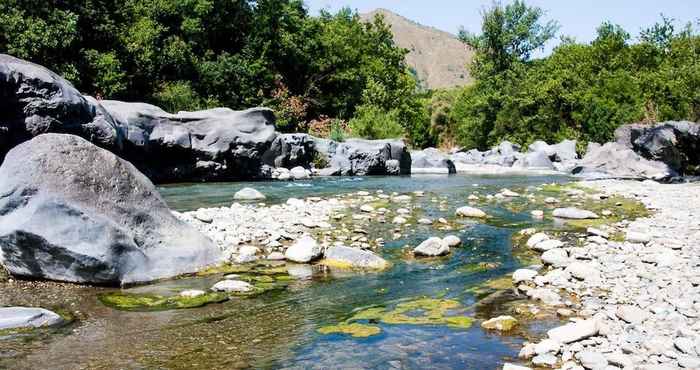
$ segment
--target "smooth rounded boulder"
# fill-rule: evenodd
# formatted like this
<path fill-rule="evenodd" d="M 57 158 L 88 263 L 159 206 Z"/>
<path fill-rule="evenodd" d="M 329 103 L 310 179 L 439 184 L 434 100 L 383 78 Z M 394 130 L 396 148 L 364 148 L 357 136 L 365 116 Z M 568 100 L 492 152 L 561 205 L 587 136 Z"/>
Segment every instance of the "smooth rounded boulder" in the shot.
<path fill-rule="evenodd" d="M 289 247 L 285 252 L 285 258 L 290 261 L 300 263 L 308 263 L 320 257 L 322 253 L 322 248 L 313 238 L 307 235 L 302 237 Z"/>
<path fill-rule="evenodd" d="M 0 262 L 12 275 L 33 278 L 82 283 L 121 284 L 145 282 L 193 272 L 220 261 L 221 252 L 213 242 L 190 226 L 176 219 L 152 183 L 131 164 L 77 136 L 61 134 L 43 134 L 10 150 L 0 170 Z"/>
<path fill-rule="evenodd" d="M 54 312 L 42 308 L 28 307 L 0 307 L 0 330 L 24 328 L 34 328 L 56 326 L 64 323 L 64 319 L 59 315 Z"/>
<path fill-rule="evenodd" d="M 124 139 L 121 130 L 112 118 L 95 99 L 83 95 L 68 81 L 43 66 L 5 54 L 0 54 L 0 145 L 0 163 L 11 148 L 38 135 L 50 132 L 68 133 L 80 136 L 100 146 L 114 151 L 121 149 Z"/>
<path fill-rule="evenodd" d="M 464 207 L 461 207 L 456 210 L 456 214 L 457 216 L 473 218 L 483 218 L 487 217 L 487 214 L 481 210 L 476 208 L 467 206 L 462 206 Z"/>
<path fill-rule="evenodd" d="M 436 237 L 432 237 L 419 244 L 413 251 L 414 255 L 418 256 L 433 257 L 446 255 L 450 253 L 450 248 L 446 241 L 440 238 Z"/>

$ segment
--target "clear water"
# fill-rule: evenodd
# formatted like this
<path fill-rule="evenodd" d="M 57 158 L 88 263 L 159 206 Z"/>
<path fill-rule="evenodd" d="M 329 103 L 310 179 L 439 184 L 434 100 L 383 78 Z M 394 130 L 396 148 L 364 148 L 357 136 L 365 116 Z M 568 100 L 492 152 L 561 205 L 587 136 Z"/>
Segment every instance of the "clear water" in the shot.
<path fill-rule="evenodd" d="M 371 239 L 381 237 L 389 242 L 378 252 L 394 264 L 390 270 L 380 273 L 352 273 L 336 274 L 323 269 L 310 269 L 312 278 L 295 282 L 286 290 L 248 299 L 239 299 L 195 309 L 159 312 L 121 312 L 100 305 L 95 294 L 110 289 L 28 283 L 0 284 L 0 305 L 26 305 L 59 306 L 78 311 L 80 320 L 69 327 L 28 340 L 20 338 L 0 339 L 0 368 L 222 368 L 396 368 L 475 369 L 498 368 L 507 360 L 516 358 L 524 333 L 505 336 L 485 332 L 477 324 L 466 330 L 440 326 L 394 325 L 379 324 L 383 332 L 376 336 L 360 339 L 338 334 L 320 335 L 317 328 L 345 320 L 358 308 L 422 296 L 455 299 L 468 308 L 468 313 L 478 319 L 487 319 L 501 313 L 514 298 L 508 293 L 484 303 L 467 290 L 489 279 L 507 274 L 522 264 L 511 252 L 511 237 L 514 232 L 538 223 L 531 219 L 526 200 L 520 199 L 517 207 L 493 203 L 480 207 L 495 217 L 484 223 L 462 221 L 464 228 L 454 231 L 439 231 L 429 225 L 410 227 L 399 240 L 391 240 L 392 226 L 387 224 L 367 225 Z M 535 176 L 504 177 L 470 176 L 416 176 L 402 177 L 324 178 L 295 183 L 271 182 L 168 185 L 159 189 L 171 207 L 180 211 L 230 204 L 234 192 L 249 185 L 266 194 L 268 203 L 284 202 L 290 197 L 327 196 L 364 190 L 405 193 L 420 190 L 427 192 L 414 203 L 424 217 L 452 219 L 456 208 L 466 204 L 466 197 L 474 191 L 493 194 L 503 187 L 517 190 L 552 182 L 565 182 L 567 178 Z M 455 232 L 466 242 L 448 257 L 434 260 L 412 260 L 405 257 L 406 245 L 415 245 L 430 236 L 442 236 Z M 162 292 L 211 286 L 220 276 L 174 280 L 136 289 Z M 497 263 L 498 267 L 484 271 L 469 268 L 480 262 Z M 435 201 L 447 200 L 447 207 L 441 209 Z M 543 330 L 534 326 L 525 329 L 532 331 Z"/>

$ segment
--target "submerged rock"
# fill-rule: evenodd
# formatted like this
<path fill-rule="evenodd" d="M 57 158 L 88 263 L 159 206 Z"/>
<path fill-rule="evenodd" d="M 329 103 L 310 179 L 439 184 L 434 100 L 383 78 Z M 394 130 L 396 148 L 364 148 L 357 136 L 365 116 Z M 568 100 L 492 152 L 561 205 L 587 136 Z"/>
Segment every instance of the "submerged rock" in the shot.
<path fill-rule="evenodd" d="M 511 331 L 516 325 L 517 327 L 518 321 L 514 317 L 510 316 L 499 316 L 485 321 L 481 324 L 482 328 L 490 330 L 507 331 Z"/>
<path fill-rule="evenodd" d="M 64 323 L 64 319 L 59 315 L 51 311 L 42 308 L 28 307 L 0 307 L 0 330 L 22 328 L 34 328 L 54 326 Z"/>
<path fill-rule="evenodd" d="M 118 284 L 144 282 L 193 272 L 219 261 L 221 252 L 213 242 L 187 224 L 176 219 L 151 182 L 131 164 L 77 136 L 58 134 L 45 134 L 19 145 L 10 151 L 0 169 L 0 248 L 0 261 L 12 275 L 84 283 Z"/>
<path fill-rule="evenodd" d="M 243 281 L 226 279 L 222 281 L 218 282 L 211 288 L 213 291 L 226 292 L 248 292 L 254 289 L 252 285 L 248 283 Z"/>
<path fill-rule="evenodd" d="M 257 190 L 252 188 L 247 187 L 237 191 L 234 195 L 234 199 L 237 200 L 259 200 L 264 199 L 266 198 L 264 194 L 263 194 Z"/>
<path fill-rule="evenodd" d="M 372 252 L 350 247 L 340 246 L 334 246 L 329 248 L 328 248 L 324 254 L 324 259 L 323 263 L 332 266 L 371 269 L 383 269 L 388 267 L 388 262 L 379 256 Z"/>
<path fill-rule="evenodd" d="M 448 235 L 444 237 L 443 240 L 450 248 L 454 247 L 459 246 L 462 242 L 460 238 L 454 235 Z"/>
<path fill-rule="evenodd" d="M 456 210 L 456 214 L 457 216 L 473 218 L 483 218 L 487 217 L 487 214 L 481 210 L 476 208 L 467 206 L 462 206 L 464 207 L 461 207 Z"/>
<path fill-rule="evenodd" d="M 570 207 L 568 208 L 559 208 L 554 210 L 552 214 L 554 217 L 566 219 L 596 219 L 600 217 L 593 212 L 576 208 Z"/>

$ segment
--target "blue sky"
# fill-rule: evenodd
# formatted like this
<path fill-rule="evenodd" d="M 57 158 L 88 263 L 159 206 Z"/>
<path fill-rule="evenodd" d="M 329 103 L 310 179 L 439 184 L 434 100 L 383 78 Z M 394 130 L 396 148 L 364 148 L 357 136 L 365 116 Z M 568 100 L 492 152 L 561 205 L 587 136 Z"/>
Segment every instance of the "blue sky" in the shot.
<path fill-rule="evenodd" d="M 591 41 L 595 36 L 595 28 L 604 21 L 611 21 L 620 25 L 634 36 L 638 35 L 640 29 L 647 27 L 659 20 L 661 13 L 677 20 L 680 25 L 690 22 L 696 23 L 700 17 L 700 0 L 527 0 L 528 4 L 538 6 L 547 11 L 547 18 L 559 21 L 561 34 L 575 37 L 577 41 L 586 42 Z M 472 31 L 478 31 L 480 27 L 480 11 L 491 4 L 492 0 L 304 0 L 314 15 L 323 8 L 335 11 L 345 6 L 364 12 L 379 8 L 385 8 L 425 25 L 432 26 L 456 34 L 461 26 Z"/>

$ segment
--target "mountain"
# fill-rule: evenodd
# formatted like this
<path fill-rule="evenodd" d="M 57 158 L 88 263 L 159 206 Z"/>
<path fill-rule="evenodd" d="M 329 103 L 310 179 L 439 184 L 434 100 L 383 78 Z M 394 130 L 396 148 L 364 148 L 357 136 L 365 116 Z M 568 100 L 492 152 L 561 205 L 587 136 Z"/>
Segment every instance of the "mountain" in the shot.
<path fill-rule="evenodd" d="M 385 21 L 390 27 L 397 45 L 409 50 L 406 58 L 406 62 L 418 78 L 421 87 L 429 89 L 446 88 L 469 84 L 472 80 L 467 67 L 473 57 L 474 53 L 472 49 L 463 43 L 455 35 L 430 27 L 421 25 L 404 17 L 385 9 L 378 9 L 371 12 L 359 15 L 365 21 L 373 21 L 376 15 L 383 15 Z"/>

